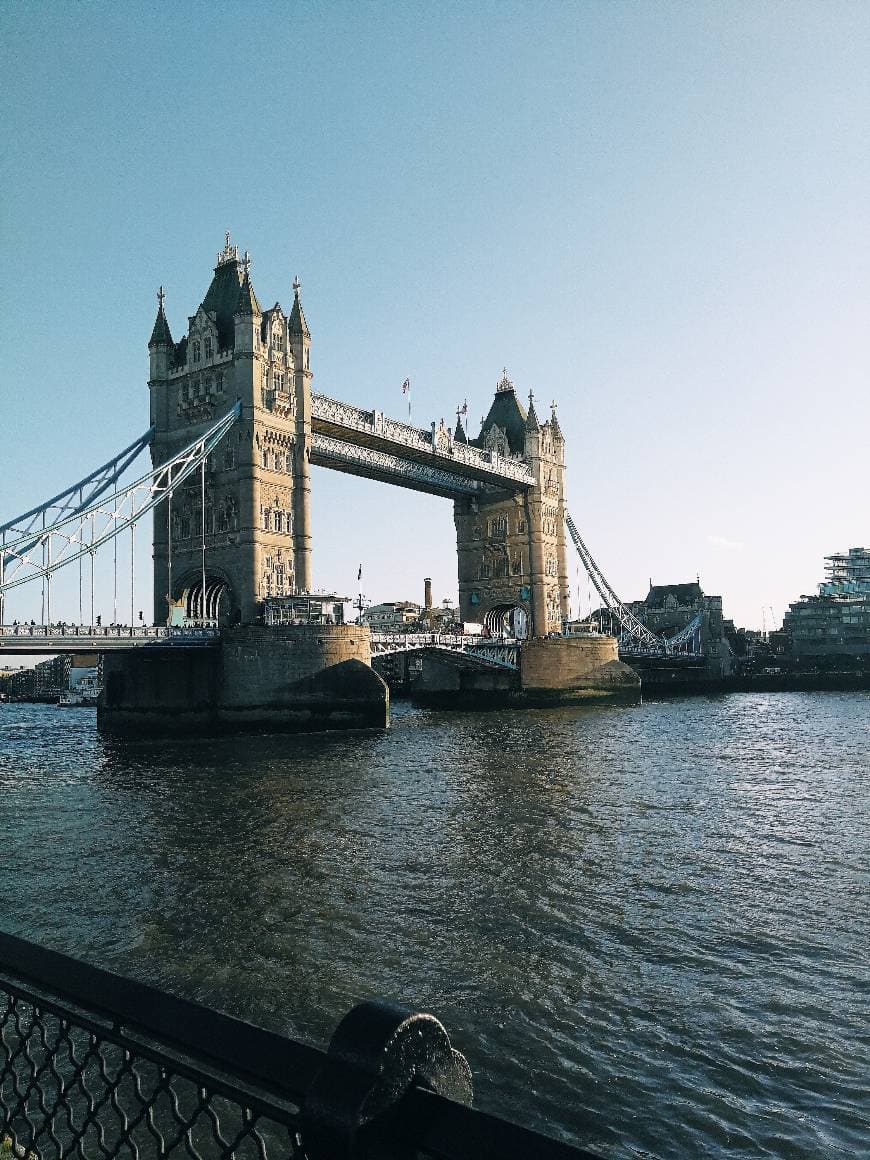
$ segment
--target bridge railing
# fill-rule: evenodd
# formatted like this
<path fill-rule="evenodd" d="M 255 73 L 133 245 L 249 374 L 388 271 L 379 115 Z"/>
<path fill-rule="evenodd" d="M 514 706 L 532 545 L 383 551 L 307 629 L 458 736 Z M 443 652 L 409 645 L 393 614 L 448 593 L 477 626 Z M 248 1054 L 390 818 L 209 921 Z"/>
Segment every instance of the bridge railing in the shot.
<path fill-rule="evenodd" d="M 412 1156 L 445 1160 L 520 1160 L 591 1160 L 588 1153 L 471 1108 L 471 1071 L 436 1018 L 380 1001 L 357 1006 L 341 1021 L 326 1052 L 4 934 L 0 934 L 0 1138 L 20 1160 L 65 1160 L 69 1157 L 144 1160 L 333 1160 L 337 1157 L 395 1160 Z"/>
<path fill-rule="evenodd" d="M 444 634 L 432 632 L 416 633 L 400 633 L 371 631 L 370 638 L 373 650 L 390 651 L 404 651 L 417 648 L 434 647 L 450 648 L 458 650 L 462 650 L 464 641 L 468 639 L 459 634 Z"/>
<path fill-rule="evenodd" d="M 190 638 L 209 638 L 220 634 L 215 622 L 204 621 L 182 626 L 169 626 L 81 625 L 62 623 L 48 625 L 24 623 L 14 623 L 10 625 L 0 625 L 0 637 L 41 638 L 86 638 L 90 640 L 115 640 L 119 639 L 154 640 Z"/>
<path fill-rule="evenodd" d="M 485 662 L 513 669 L 517 668 L 519 654 L 517 641 L 512 638 L 485 638 L 456 634 L 418 633 L 408 634 L 371 632 L 371 653 L 378 655 L 426 649 L 446 650 L 464 653 Z"/>
<path fill-rule="evenodd" d="M 485 450 L 445 437 L 442 443 L 432 433 L 390 418 L 378 411 L 368 411 L 317 393 L 312 395 L 312 416 L 342 427 L 378 436 L 391 442 L 426 453 L 439 455 L 489 474 L 497 474 L 526 485 L 534 484 L 534 478 L 528 465 L 522 460 L 501 456 L 495 451 Z"/>

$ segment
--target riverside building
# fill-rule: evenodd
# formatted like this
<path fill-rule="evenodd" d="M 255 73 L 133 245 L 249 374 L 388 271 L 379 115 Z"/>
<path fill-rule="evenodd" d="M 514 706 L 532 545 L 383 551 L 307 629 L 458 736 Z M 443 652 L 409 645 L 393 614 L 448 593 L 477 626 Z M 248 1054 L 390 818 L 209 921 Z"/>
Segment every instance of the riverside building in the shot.
<path fill-rule="evenodd" d="M 792 654 L 797 657 L 870 654 L 870 549 L 855 547 L 846 552 L 825 557 L 825 580 L 819 585 L 818 596 L 804 596 L 790 606 L 784 617 L 784 629 L 790 637 Z"/>

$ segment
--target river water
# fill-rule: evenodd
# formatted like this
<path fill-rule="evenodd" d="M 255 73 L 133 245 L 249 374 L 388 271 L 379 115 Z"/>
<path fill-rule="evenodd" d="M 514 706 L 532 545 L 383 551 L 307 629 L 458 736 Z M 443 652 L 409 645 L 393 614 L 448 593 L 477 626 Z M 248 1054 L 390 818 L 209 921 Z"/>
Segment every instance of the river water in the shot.
<path fill-rule="evenodd" d="M 93 711 L 0 704 L 0 928 L 323 1045 L 340 1016 L 359 998 L 381 994 L 438 1014 L 475 1071 L 476 1104 L 612 1157 L 744 1156 L 821 1157 L 867 1155 L 870 1145 L 865 1096 L 870 1066 L 868 1027 L 868 787 L 870 783 L 870 695 L 832 693 L 747 695 L 651 702 L 639 706 L 453 714 L 397 705 L 387 733 L 237 739 L 136 745 L 98 738 Z"/>

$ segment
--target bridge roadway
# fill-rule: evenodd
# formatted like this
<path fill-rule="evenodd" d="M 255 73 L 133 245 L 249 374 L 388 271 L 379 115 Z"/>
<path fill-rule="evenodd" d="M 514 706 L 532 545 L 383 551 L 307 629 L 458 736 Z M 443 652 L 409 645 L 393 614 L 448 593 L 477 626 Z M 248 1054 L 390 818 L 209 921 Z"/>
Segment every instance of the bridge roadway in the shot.
<path fill-rule="evenodd" d="M 48 625 L 15 624 L 0 626 L 0 655 L 52 655 L 62 653 L 100 653 L 124 651 L 144 647 L 202 647 L 218 643 L 220 630 L 212 625 L 176 627 L 156 626 L 129 626 L 119 625 L 101 626 L 64 624 Z"/>

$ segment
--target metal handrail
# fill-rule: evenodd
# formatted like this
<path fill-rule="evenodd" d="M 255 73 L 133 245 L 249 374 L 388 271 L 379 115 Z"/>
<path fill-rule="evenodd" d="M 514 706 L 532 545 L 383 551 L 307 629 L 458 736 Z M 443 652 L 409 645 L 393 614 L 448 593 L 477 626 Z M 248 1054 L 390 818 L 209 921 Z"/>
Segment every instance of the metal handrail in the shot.
<path fill-rule="evenodd" d="M 541 1160 L 592 1160 L 589 1153 L 471 1108 L 471 1072 L 438 1020 L 379 1000 L 358 1005 L 341 1021 L 326 1052 L 13 936 L 0 933 L 0 1138 L 8 1137 L 17 1156 L 53 1160 L 91 1155 L 208 1159 L 253 1152 L 265 1160 L 331 1160 L 336 1155 L 384 1160 L 412 1154 L 436 1160 L 511 1160 L 533 1156 Z"/>

